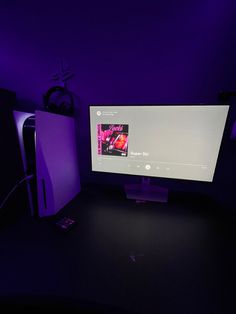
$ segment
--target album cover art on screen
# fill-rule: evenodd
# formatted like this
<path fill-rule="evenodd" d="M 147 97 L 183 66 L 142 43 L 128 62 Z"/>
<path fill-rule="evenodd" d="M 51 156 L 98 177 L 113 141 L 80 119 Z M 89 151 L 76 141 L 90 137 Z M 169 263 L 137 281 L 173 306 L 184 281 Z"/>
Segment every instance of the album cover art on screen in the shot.
<path fill-rule="evenodd" d="M 99 155 L 120 156 L 126 157 L 128 154 L 128 124 L 98 124 L 97 127 L 97 133 L 98 153 Z"/>

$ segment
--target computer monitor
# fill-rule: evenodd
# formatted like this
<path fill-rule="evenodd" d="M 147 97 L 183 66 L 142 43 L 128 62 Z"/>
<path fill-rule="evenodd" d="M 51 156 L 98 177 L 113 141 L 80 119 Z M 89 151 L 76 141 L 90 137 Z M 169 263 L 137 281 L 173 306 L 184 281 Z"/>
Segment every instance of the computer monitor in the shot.
<path fill-rule="evenodd" d="M 229 105 L 184 104 L 158 105 L 90 105 L 90 114 L 91 150 L 92 171 L 136 175 L 147 177 L 154 177 L 212 182 L 214 175 L 227 117 Z"/>

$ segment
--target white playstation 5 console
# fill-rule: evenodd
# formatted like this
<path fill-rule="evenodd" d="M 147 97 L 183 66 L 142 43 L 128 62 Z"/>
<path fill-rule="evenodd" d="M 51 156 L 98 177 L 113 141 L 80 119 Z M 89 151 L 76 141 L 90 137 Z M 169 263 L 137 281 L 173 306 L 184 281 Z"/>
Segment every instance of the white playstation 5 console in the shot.
<path fill-rule="evenodd" d="M 34 174 L 35 179 L 27 183 L 30 207 L 32 215 L 42 217 L 54 215 L 59 211 L 81 191 L 78 157 L 75 122 L 74 118 L 47 112 L 37 111 L 33 114 L 18 111 L 14 111 L 14 115 L 17 129 L 24 170 L 26 175 Z"/>

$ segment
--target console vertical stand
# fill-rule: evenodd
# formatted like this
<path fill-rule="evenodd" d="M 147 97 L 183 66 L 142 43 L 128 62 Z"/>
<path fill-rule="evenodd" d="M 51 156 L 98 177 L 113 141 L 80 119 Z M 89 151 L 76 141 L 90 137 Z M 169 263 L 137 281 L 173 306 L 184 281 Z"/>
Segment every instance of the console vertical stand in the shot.
<path fill-rule="evenodd" d="M 125 187 L 126 197 L 129 199 L 134 199 L 137 201 L 149 201 L 164 202 L 168 202 L 168 189 L 163 187 L 158 186 L 150 184 L 150 178 L 144 177 L 142 177 L 142 182 L 139 184 L 126 184 Z"/>

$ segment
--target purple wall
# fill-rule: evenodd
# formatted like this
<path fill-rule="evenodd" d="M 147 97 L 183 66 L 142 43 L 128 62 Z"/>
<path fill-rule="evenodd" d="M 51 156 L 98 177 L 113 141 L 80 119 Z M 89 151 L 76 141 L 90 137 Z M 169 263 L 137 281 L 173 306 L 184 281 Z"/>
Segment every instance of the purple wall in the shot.
<path fill-rule="evenodd" d="M 42 101 L 41 96 L 50 85 L 50 77 L 58 68 L 57 57 L 65 57 L 76 75 L 70 85 L 73 90 L 82 97 L 83 103 L 98 102 L 129 102 L 210 101 L 215 100 L 219 90 L 223 88 L 235 88 L 234 74 L 236 69 L 235 14 L 233 7 L 233 0 L 163 1 L 146 1 L 139 4 L 135 1 L 119 2 L 115 4 L 111 1 L 67 1 L 61 6 L 58 1 L 38 1 L 21 1 L 16 3 L 7 0 L 1 2 L 0 19 L 1 31 L 0 74 L 1 86 L 16 90 L 18 97 L 28 99 L 40 105 Z"/>
<path fill-rule="evenodd" d="M 5 0 L 0 3 L 0 26 L 1 38 L 0 61 L 0 86 L 15 90 L 22 106 L 40 108 L 42 104 L 42 95 L 53 83 L 50 79 L 51 75 L 58 70 L 58 58 L 64 57 L 76 75 L 68 85 L 81 99 L 80 139 L 84 152 L 82 156 L 82 179 L 89 171 L 88 154 L 89 142 L 87 105 L 94 103 L 200 102 L 216 102 L 218 93 L 221 89 L 236 90 L 236 42 L 235 38 L 236 24 L 236 11 L 234 7 L 235 0 L 196 0 L 140 1 L 77 1 L 68 0 L 62 4 L 57 1 L 20 1 L 16 3 Z"/>

